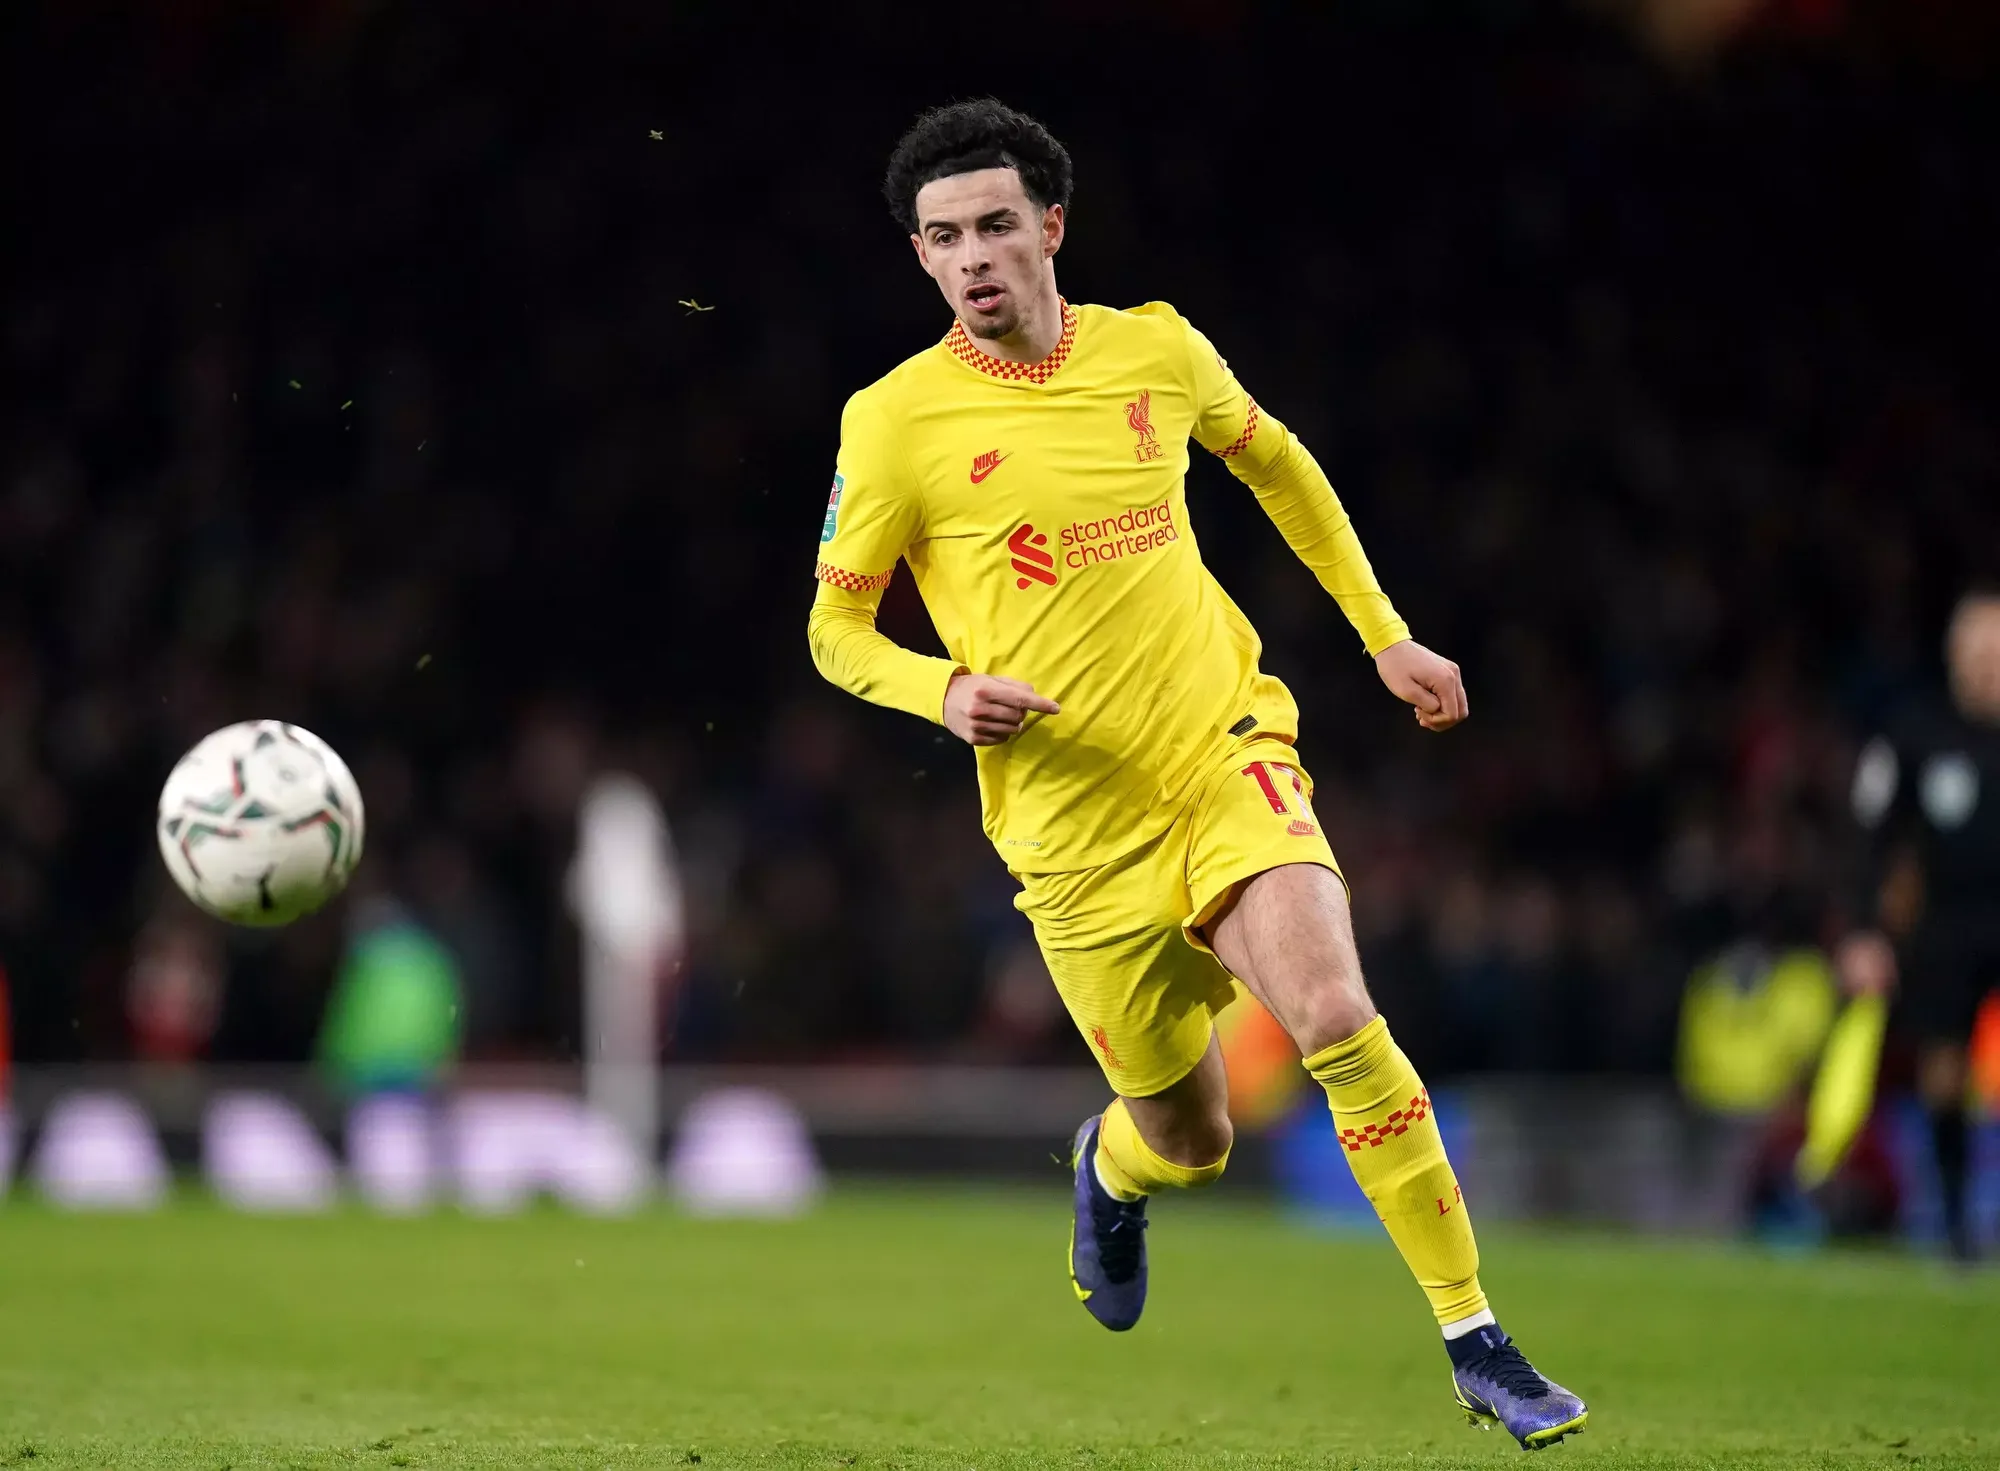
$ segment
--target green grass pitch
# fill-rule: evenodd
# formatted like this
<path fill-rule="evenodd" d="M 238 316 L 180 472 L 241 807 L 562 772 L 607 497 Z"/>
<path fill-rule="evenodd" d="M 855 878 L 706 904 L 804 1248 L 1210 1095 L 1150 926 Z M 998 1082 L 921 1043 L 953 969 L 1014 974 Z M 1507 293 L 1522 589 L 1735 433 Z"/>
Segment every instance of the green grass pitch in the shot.
<path fill-rule="evenodd" d="M 152 1218 L 63 1217 L 20 1201 L 0 1209 L 0 1466 L 234 1468 L 1022 1467 L 1458 1467 L 1520 1464 L 1512 1441 L 1468 1428 L 1450 1402 L 1445 1360 L 1420 1297 L 1383 1240 L 1316 1233 L 1228 1200 L 1170 1201 L 1155 1211 L 1152 1300 L 1142 1326 L 1122 1338 L 1097 1329 L 1073 1300 L 1063 1271 L 1064 1193 L 847 1189 L 805 1220 L 751 1224 L 689 1221 L 665 1211 L 614 1221 L 538 1211 L 513 1219 L 241 1218 L 192 1201 Z M 1529 1464 L 1703 1467 L 2000 1466 L 2000 1274 L 1957 1276 L 1936 1263 L 1884 1255 L 1768 1256 L 1730 1247 L 1493 1230 L 1485 1243 L 1486 1279 L 1504 1321 L 1542 1365 L 1592 1402 L 1591 1430 Z"/>

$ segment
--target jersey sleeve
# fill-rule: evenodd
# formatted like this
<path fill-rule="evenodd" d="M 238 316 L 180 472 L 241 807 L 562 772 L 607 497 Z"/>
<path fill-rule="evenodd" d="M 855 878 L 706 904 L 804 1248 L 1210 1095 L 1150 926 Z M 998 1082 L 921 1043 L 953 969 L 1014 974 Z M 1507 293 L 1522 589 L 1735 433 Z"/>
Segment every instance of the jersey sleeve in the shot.
<path fill-rule="evenodd" d="M 840 451 L 822 528 L 816 575 L 821 582 L 852 592 L 870 592 L 887 586 L 897 561 L 922 532 L 921 502 L 883 411 L 860 393 L 849 400 L 842 414 Z"/>
<path fill-rule="evenodd" d="M 1340 607 L 1372 656 L 1412 635 L 1378 582 L 1349 516 L 1323 470 L 1302 443 L 1279 420 L 1261 410 L 1208 339 L 1182 318 L 1196 410 L 1192 438 L 1222 459 L 1236 477 L 1250 487 L 1291 548 Z"/>
<path fill-rule="evenodd" d="M 943 704 L 953 676 L 966 670 L 953 661 L 926 656 L 900 646 L 876 628 L 876 618 L 882 594 L 880 587 L 857 593 L 835 583 L 821 581 L 808 620 L 808 639 L 816 668 L 828 681 L 868 701 L 943 724 Z"/>
<path fill-rule="evenodd" d="M 814 663 L 827 680 L 867 700 L 942 723 L 944 697 L 952 677 L 963 669 L 954 662 L 927 657 L 898 645 L 875 628 L 877 608 L 899 558 L 922 535 L 921 501 L 883 414 L 861 395 L 853 397 L 843 413 L 841 447 L 822 530 L 816 576 L 820 584 L 807 626 Z"/>
<path fill-rule="evenodd" d="M 1183 318 L 1180 324 L 1186 334 L 1196 413 L 1192 437 L 1205 449 L 1227 460 L 1241 454 L 1254 440 L 1259 428 L 1260 410 L 1213 344 Z"/>

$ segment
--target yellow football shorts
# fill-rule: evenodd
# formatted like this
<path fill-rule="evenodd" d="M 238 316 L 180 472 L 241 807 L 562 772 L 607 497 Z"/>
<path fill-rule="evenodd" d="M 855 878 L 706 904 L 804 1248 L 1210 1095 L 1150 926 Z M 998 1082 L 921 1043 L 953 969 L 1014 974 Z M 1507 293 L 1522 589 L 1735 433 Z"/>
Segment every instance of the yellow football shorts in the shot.
<path fill-rule="evenodd" d="M 1231 978 L 1198 933 L 1240 883 L 1276 866 L 1312 862 L 1341 873 L 1310 804 L 1312 785 L 1289 743 L 1266 736 L 1243 742 L 1206 782 L 1169 830 L 1150 844 L 1103 866 L 1069 872 L 1014 875 L 1024 885 L 1014 904 L 1032 921 L 1045 962 L 1074 1022 L 1088 1041 L 1115 1092 L 1141 1098 L 1163 1090 L 1187 1074 L 1208 1050 L 1215 1015 L 1232 999 Z"/>

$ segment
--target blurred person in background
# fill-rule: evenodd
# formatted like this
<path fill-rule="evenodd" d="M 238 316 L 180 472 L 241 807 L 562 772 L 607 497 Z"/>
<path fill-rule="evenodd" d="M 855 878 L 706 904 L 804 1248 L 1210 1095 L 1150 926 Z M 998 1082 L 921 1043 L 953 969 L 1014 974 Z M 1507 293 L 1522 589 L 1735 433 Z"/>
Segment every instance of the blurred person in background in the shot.
<path fill-rule="evenodd" d="M 1785 938 L 1785 927 L 1767 922 L 1696 968 L 1686 983 L 1676 1066 L 1683 1096 L 1700 1112 L 1705 1151 L 1721 1168 L 1703 1175 L 1708 1215 L 1717 1225 L 1744 1217 L 1759 1236 L 1778 1241 L 1885 1234 L 1894 1225 L 1899 1199 L 1890 1154 L 1874 1109 L 1887 999 L 1860 979 L 1842 986 L 1821 948 Z"/>
<path fill-rule="evenodd" d="M 186 1063 L 204 1056 L 220 1019 L 225 975 L 222 937 L 215 925 L 179 905 L 157 913 L 136 938 L 126 988 L 126 1007 L 134 1057 L 151 1062 Z"/>
<path fill-rule="evenodd" d="M 449 950 L 399 902 L 378 894 L 354 906 L 345 948 L 317 1042 L 319 1061 L 341 1088 L 355 1096 L 383 1092 L 422 1092 L 436 1085 L 459 1054 L 464 1028 L 463 987 L 459 965 Z"/>
<path fill-rule="evenodd" d="M 1919 1046 L 1918 1087 L 1929 1116 L 1951 1252 L 1962 1261 L 1974 1260 L 1980 1246 L 1971 1193 L 1968 1048 L 1982 1001 L 2000 982 L 2000 590 L 1980 590 L 1959 600 L 1945 639 L 1948 697 L 1928 691 L 1903 701 L 1860 754 L 1852 785 L 1852 813 L 1869 840 L 1859 928 L 1839 947 L 1838 966 L 1849 989 L 1868 994 L 1899 990 L 1903 1023 Z"/>

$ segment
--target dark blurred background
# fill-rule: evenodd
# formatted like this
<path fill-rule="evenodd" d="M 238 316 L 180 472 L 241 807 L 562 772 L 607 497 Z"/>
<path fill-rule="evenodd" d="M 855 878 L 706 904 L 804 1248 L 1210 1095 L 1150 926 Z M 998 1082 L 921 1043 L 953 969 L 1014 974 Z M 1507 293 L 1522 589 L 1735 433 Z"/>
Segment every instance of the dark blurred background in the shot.
<path fill-rule="evenodd" d="M 371 1 L 23 4 L 1 21 L 9 184 L 0 441 L 0 943 L 19 1061 L 306 1058 L 354 905 L 394 897 L 457 958 L 474 1058 L 563 1061 L 578 1054 L 577 939 L 561 898 L 579 790 L 603 766 L 640 773 L 666 805 L 687 886 L 689 937 L 662 1044 L 671 1059 L 1082 1061 L 978 823 L 970 757 L 931 727 L 865 706 L 817 680 L 803 630 L 842 401 L 949 323 L 876 192 L 888 147 L 921 106 L 990 91 L 1043 117 L 1074 153 L 1078 187 L 1059 279 L 1072 300 L 1177 304 L 1326 464 L 1416 636 L 1463 663 L 1477 716 L 1448 739 L 1416 732 L 1330 603 L 1223 468 L 1198 455 L 1190 495 L 1206 552 L 1299 699 L 1322 811 L 1351 878 L 1370 980 L 1426 1073 L 1667 1070 L 1688 967 L 1736 936 L 1815 942 L 1842 920 L 1853 752 L 1888 701 L 1932 681 L 1948 603 L 2000 550 L 1994 418 L 1996 26 L 1991 6 L 1942 0 L 1716 0 L 1712 3 L 1066 3 L 1005 9 Z M 257 715 L 300 721 L 349 757 L 370 805 L 369 855 L 343 908 L 274 936 L 222 933 L 172 892 L 152 847 L 153 797 L 176 756 L 210 728 Z M 884 629 L 919 648 L 936 643 L 906 577 L 884 605 Z"/>

